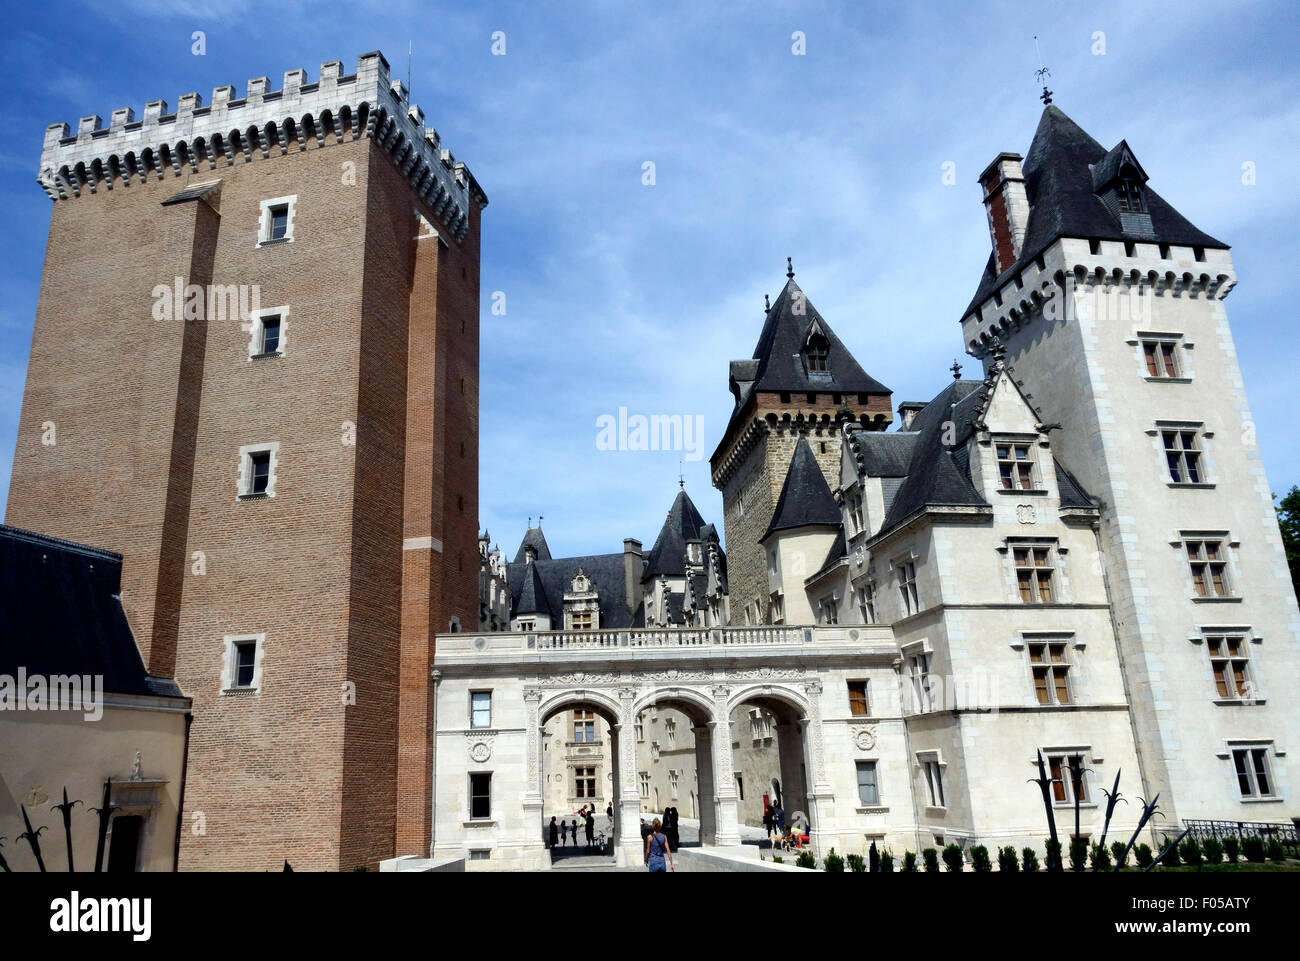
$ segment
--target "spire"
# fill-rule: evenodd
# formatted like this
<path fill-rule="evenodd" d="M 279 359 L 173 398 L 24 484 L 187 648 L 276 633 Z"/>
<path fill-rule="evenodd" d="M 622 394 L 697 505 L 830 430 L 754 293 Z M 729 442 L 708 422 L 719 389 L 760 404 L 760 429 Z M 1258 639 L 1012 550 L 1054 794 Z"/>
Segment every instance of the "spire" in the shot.
<path fill-rule="evenodd" d="M 764 542 L 777 531 L 809 526 L 838 527 L 842 522 L 841 514 L 806 437 L 801 437 L 796 447 L 770 524 L 760 543 Z"/>
<path fill-rule="evenodd" d="M 1046 81 L 1050 76 L 1050 71 L 1042 62 L 1041 53 L 1038 46 L 1038 36 L 1034 35 L 1035 48 L 1039 63 L 1039 67 L 1035 74 L 1036 78 L 1042 85 L 1042 91 L 1040 98 L 1046 107 L 1052 103 L 1052 92 L 1048 89 Z"/>
<path fill-rule="evenodd" d="M 792 280 L 795 276 L 792 264 L 792 258 L 788 256 L 787 259 L 787 278 Z"/>

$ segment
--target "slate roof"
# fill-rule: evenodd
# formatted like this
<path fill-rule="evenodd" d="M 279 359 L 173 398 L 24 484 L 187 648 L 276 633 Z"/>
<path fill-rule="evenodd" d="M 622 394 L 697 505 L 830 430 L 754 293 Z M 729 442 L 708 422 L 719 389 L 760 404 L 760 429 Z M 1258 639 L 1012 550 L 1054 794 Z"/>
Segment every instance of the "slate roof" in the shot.
<path fill-rule="evenodd" d="M 540 560 L 551 560 L 552 556 L 545 538 L 540 527 L 529 527 L 515 555 L 514 563 L 524 563 L 526 559 L 525 551 L 528 546 L 534 547 L 536 558 Z"/>
<path fill-rule="evenodd" d="M 1118 217 L 1109 210 L 1095 191 L 1113 180 L 1102 176 L 1111 165 L 1118 173 L 1118 159 L 1128 145 L 1123 141 L 1109 152 L 1053 104 L 1045 108 L 1022 168 L 1027 196 L 1031 209 L 1021 256 L 1008 270 L 997 276 L 995 256 L 991 254 L 967 313 L 981 305 L 1006 281 L 1061 237 L 1114 240 L 1139 239 L 1149 242 L 1228 249 L 1226 245 L 1195 227 L 1148 185 L 1143 187 L 1143 200 L 1151 222 L 1151 233 L 1125 233 Z M 1093 165 L 1103 168 L 1095 187 Z"/>
<path fill-rule="evenodd" d="M 642 577 L 643 582 L 661 575 L 681 577 L 685 575 L 685 562 L 686 546 L 688 541 L 705 539 L 705 531 L 713 529 L 706 523 L 683 488 L 675 498 L 662 528 L 648 556 Z"/>
<path fill-rule="evenodd" d="M 823 562 L 815 573 L 806 579 L 805 583 L 813 582 L 847 556 L 845 532 L 843 526 L 841 526 Z"/>
<path fill-rule="evenodd" d="M 629 614 L 625 601 L 624 568 L 624 554 L 620 553 L 539 560 L 529 564 L 520 561 L 507 565 L 507 580 L 515 602 L 511 616 L 531 612 L 520 609 L 525 605 L 539 607 L 543 599 L 557 629 L 563 616 L 563 599 L 571 584 L 573 576 L 580 567 L 591 581 L 591 588 L 599 594 L 600 629 L 622 629 L 636 626 L 640 611 Z M 533 602 L 526 602 L 523 596 L 525 590 L 533 592 Z M 529 583 L 535 578 L 537 583 Z"/>
<path fill-rule="evenodd" d="M 954 380 L 914 418 L 911 431 L 890 433 L 855 430 L 850 436 L 850 445 L 865 472 L 886 478 L 901 477 L 901 483 L 886 507 L 886 513 L 876 535 L 889 532 L 922 508 L 937 506 L 990 506 L 972 484 L 968 443 L 985 399 L 985 381 Z M 1097 501 L 1053 458 L 1062 508 L 1097 508 Z M 950 421 L 956 426 L 952 437 L 944 438 L 944 425 Z M 898 467 L 910 448 L 910 457 L 901 475 Z"/>
<path fill-rule="evenodd" d="M 758 543 L 763 543 L 777 531 L 810 526 L 828 526 L 839 527 L 842 523 L 842 516 L 806 438 L 801 437 L 796 447 L 769 527 Z"/>
<path fill-rule="evenodd" d="M 556 615 L 548 603 L 544 586 L 538 572 L 538 562 L 525 563 L 520 582 L 520 591 L 516 594 L 512 591 L 515 601 L 511 616 L 531 614 L 545 614 L 553 618 Z"/>
<path fill-rule="evenodd" d="M 753 381 L 748 387 L 741 389 L 719 447 L 725 442 L 749 398 L 755 391 L 803 393 L 891 394 L 889 389 L 867 374 L 791 276 L 769 309 L 751 360 L 731 361 L 730 376 L 734 382 Z M 815 325 L 828 342 L 826 372 L 808 372 L 801 352 Z"/>
<path fill-rule="evenodd" d="M 176 681 L 148 674 L 119 599 L 123 557 L 118 554 L 0 524 L 0 673 L 13 677 L 21 665 L 28 675 L 101 675 L 104 691 L 118 694 L 183 698 Z"/>

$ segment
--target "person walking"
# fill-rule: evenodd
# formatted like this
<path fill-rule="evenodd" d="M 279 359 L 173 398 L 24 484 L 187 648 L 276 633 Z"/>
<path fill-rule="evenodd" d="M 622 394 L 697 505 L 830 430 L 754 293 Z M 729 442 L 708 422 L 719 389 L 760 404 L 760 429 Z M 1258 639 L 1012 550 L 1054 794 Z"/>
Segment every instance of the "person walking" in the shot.
<path fill-rule="evenodd" d="M 770 841 L 773 831 L 774 822 L 773 815 L 773 809 L 770 803 L 765 803 L 762 822 Z"/>
<path fill-rule="evenodd" d="M 548 836 L 548 845 L 553 849 L 558 846 L 559 838 L 559 830 L 556 817 L 554 815 L 550 820 Z"/>
<path fill-rule="evenodd" d="M 571 825 L 571 833 L 574 847 L 578 847 L 578 823 L 576 818 L 573 818 Z"/>
<path fill-rule="evenodd" d="M 655 819 L 652 824 L 651 832 L 646 841 L 646 863 L 650 873 L 665 873 L 670 869 L 675 872 L 675 866 L 667 838 L 661 831 L 662 824 L 659 819 Z"/>
<path fill-rule="evenodd" d="M 586 810 L 584 821 L 586 847 L 589 849 L 593 847 L 594 833 L 594 806 Z"/>
<path fill-rule="evenodd" d="M 670 848 L 674 852 L 678 850 L 680 843 L 679 813 L 675 806 L 669 809 L 670 819 L 670 823 L 665 832 L 666 836 L 669 840 Z"/>
<path fill-rule="evenodd" d="M 568 827 L 567 822 L 560 822 L 560 826 L 559 828 L 562 847 L 567 847 L 568 837 Z M 552 820 L 552 831 L 554 831 L 554 817 Z"/>

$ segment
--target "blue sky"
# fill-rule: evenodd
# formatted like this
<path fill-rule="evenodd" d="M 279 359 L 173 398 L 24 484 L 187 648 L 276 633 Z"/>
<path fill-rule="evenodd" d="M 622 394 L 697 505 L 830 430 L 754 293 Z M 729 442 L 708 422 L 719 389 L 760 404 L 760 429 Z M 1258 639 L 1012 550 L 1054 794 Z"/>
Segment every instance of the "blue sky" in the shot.
<path fill-rule="evenodd" d="M 512 556 L 529 516 L 544 515 L 547 538 L 557 555 L 618 551 L 626 535 L 652 541 L 677 489 L 680 453 L 597 450 L 597 418 L 620 410 L 702 417 L 704 457 L 684 464 L 686 487 L 707 519 L 721 524 L 721 498 L 710 485 L 707 461 L 730 412 L 727 361 L 751 355 L 761 325 L 763 295 L 780 291 L 789 254 L 803 289 L 868 371 L 903 400 L 928 399 L 941 389 L 961 344 L 958 323 L 990 248 L 976 175 L 1001 150 L 1025 151 L 1040 115 L 1033 36 L 1038 33 L 1058 105 L 1107 147 L 1126 137 L 1160 193 L 1200 228 L 1232 245 L 1240 282 L 1227 304 L 1272 488 L 1279 492 L 1300 481 L 1293 422 L 1298 243 L 1300 101 L 1294 4 L 1198 4 L 1079 4 L 689 3 L 275 3 L 122 1 L 71 5 L 56 18 L 40 6 L 13 6 L 3 46 L 9 87 L 0 173 L 7 227 L 0 236 L 0 491 L 7 489 L 51 203 L 35 181 L 44 127 L 161 98 L 174 108 L 179 96 L 266 75 L 277 89 L 284 70 L 340 59 L 350 73 L 360 52 L 383 49 L 396 77 L 405 75 L 408 41 L 413 42 L 412 98 L 492 199 L 483 221 L 480 521 Z M 505 32 L 506 55 L 492 55 L 492 32 Z M 190 53 L 195 30 L 206 33 L 206 55 Z M 506 315 L 491 313 L 493 291 L 506 294 Z M 1244 187 L 1240 170 L 1253 161 L 1258 183 Z M 806 54 L 792 54 L 793 32 L 805 34 Z M 655 163 L 655 185 L 641 182 L 644 162 Z M 941 180 L 946 162 L 955 164 L 955 186 Z"/>

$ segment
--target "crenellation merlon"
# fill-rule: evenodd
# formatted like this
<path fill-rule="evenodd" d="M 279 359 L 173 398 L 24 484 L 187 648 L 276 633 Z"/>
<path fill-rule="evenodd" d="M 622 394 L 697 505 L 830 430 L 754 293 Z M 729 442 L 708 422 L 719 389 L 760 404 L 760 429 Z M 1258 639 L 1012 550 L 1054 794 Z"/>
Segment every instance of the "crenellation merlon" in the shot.
<path fill-rule="evenodd" d="M 356 73 L 345 76 L 341 60 L 322 62 L 318 82 L 309 82 L 306 69 L 285 70 L 281 90 L 271 90 L 266 76 L 249 79 L 242 100 L 232 85 L 216 86 L 206 107 L 197 91 L 181 95 L 174 114 L 162 99 L 148 102 L 138 123 L 131 107 L 115 108 L 107 128 L 97 114 L 80 118 L 74 136 L 65 122 L 48 126 L 44 137 L 38 181 L 53 201 L 80 195 L 83 187 L 92 190 L 146 181 L 151 172 L 160 179 L 168 172 L 208 169 L 282 155 L 291 143 L 303 150 L 366 136 L 381 144 L 400 171 L 458 239 L 467 233 L 471 197 L 483 208 L 489 200 L 466 166 L 454 159 L 417 105 L 409 104 L 409 92 L 401 81 L 390 81 L 388 63 L 379 51 L 360 55 Z"/>

